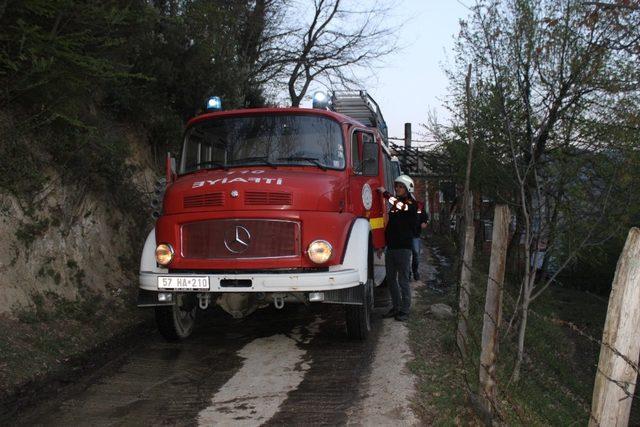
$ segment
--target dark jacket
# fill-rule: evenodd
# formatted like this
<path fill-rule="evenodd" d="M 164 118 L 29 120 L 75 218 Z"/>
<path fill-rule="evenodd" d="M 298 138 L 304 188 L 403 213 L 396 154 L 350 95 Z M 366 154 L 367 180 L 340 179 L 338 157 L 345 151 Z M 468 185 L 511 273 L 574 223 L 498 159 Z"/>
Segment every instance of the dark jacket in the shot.
<path fill-rule="evenodd" d="M 415 230 L 418 218 L 416 202 L 410 197 L 406 198 L 396 198 L 402 204 L 398 205 L 391 205 L 389 212 L 389 220 L 385 232 L 386 245 L 388 249 L 411 249 Z M 387 192 L 384 193 L 385 198 L 389 200 L 393 196 Z"/>
<path fill-rule="evenodd" d="M 422 233 L 421 223 L 427 223 L 429 219 L 429 217 L 425 210 L 424 204 L 421 202 L 417 202 L 417 222 L 415 230 L 414 237 L 420 237 Z"/>

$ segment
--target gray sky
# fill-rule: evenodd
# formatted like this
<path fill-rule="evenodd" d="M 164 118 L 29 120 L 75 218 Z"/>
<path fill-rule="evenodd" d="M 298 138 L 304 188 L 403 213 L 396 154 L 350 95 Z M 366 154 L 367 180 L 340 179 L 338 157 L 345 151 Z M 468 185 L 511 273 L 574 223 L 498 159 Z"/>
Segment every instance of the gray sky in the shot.
<path fill-rule="evenodd" d="M 365 88 L 379 104 L 389 128 L 389 137 L 404 137 L 404 122 L 412 122 L 414 139 L 421 139 L 418 134 L 426 131 L 418 124 L 426 122 L 429 111 L 435 111 L 440 119 L 444 119 L 448 116 L 441 106 L 441 99 L 446 95 L 447 81 L 441 66 L 452 54 L 453 38 L 459 30 L 459 20 L 467 15 L 468 10 L 457 0 L 399 0 L 397 16 L 389 18 L 401 23 L 405 22 L 400 30 L 399 43 L 404 49 L 384 60 L 387 65 L 375 71 L 375 77 L 369 80 Z M 302 104 L 308 106 L 310 100 Z"/>
<path fill-rule="evenodd" d="M 412 122 L 414 138 L 418 139 L 416 132 L 424 133 L 424 129 L 418 124 L 426 122 L 428 112 L 434 110 L 440 119 L 446 118 L 448 114 L 441 108 L 441 99 L 445 97 L 448 82 L 442 68 L 443 63 L 452 56 L 453 37 L 459 31 L 459 19 L 464 18 L 468 11 L 457 0 L 403 0 L 403 10 L 409 20 L 402 30 L 400 43 L 406 46 L 403 50 L 388 61 L 389 65 L 377 73 L 377 83 L 370 91 L 382 110 L 389 128 L 389 136 L 404 137 L 404 122 Z"/>

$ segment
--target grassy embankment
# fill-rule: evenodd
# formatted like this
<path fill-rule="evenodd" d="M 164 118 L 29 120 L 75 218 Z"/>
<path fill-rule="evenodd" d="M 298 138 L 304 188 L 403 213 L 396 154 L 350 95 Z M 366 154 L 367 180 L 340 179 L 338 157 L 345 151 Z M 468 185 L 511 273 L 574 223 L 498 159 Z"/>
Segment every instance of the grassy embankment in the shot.
<path fill-rule="evenodd" d="M 511 317 L 517 290 L 513 283 L 507 283 L 498 360 L 499 414 L 507 424 L 559 425 L 584 424 L 588 421 L 594 376 L 600 346 L 574 332 L 562 322 L 571 322 L 590 336 L 600 339 L 607 305 L 606 299 L 571 289 L 551 288 L 531 307 L 539 316 L 531 315 L 526 337 L 526 358 L 520 381 L 515 383 L 509 381 L 516 355 L 517 333 L 514 326 L 506 335 L 507 323 Z M 456 307 L 456 274 L 451 267 L 437 265 L 439 286 L 444 286 L 445 293 L 435 291 L 429 287 L 422 288 L 410 323 L 411 343 L 416 359 L 410 366 L 419 379 L 419 390 L 415 406 L 423 421 L 438 425 L 479 424 L 468 397 L 468 390 L 477 391 L 478 363 L 488 259 L 481 258 L 475 260 L 474 284 L 476 288 L 471 303 L 471 325 L 472 337 L 470 361 L 465 365 L 461 362 L 455 342 L 455 320 L 439 320 L 427 313 L 429 305 L 440 301 Z M 429 242 L 452 261 L 456 256 L 451 241 L 435 235 Z"/>

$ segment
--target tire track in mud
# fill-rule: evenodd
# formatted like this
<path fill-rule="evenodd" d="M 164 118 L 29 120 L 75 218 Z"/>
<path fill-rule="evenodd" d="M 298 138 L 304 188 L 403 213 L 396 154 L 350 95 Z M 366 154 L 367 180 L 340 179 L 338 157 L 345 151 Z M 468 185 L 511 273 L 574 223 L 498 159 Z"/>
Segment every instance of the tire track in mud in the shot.
<path fill-rule="evenodd" d="M 320 324 L 320 332 L 309 342 L 298 343 L 300 348 L 307 350 L 307 359 L 310 367 L 300 385 L 291 392 L 276 414 L 264 425 L 269 426 L 292 425 L 343 425 L 348 422 L 348 410 L 361 399 L 360 393 L 370 371 L 381 322 L 379 315 L 375 314 L 372 319 L 372 334 L 366 342 L 349 341 L 345 332 L 342 307 L 332 307 L 333 321 Z"/>
<path fill-rule="evenodd" d="M 242 321 L 236 321 L 219 314 L 205 316 L 190 339 L 178 344 L 165 343 L 157 334 L 144 340 L 117 366 L 107 364 L 85 384 L 74 384 L 74 394 L 61 396 L 15 419 L 15 425 L 93 425 L 222 425 L 343 424 L 347 421 L 346 410 L 357 401 L 361 382 L 367 377 L 377 336 L 379 319 L 374 318 L 374 332 L 366 343 L 349 342 L 345 331 L 343 307 L 313 306 L 289 306 L 282 310 L 267 308 Z"/>
<path fill-rule="evenodd" d="M 302 340 L 300 327 L 296 327 L 290 335 L 279 334 L 254 340 L 243 347 L 238 353 L 244 360 L 242 366 L 230 380 L 224 384 L 211 400 L 211 405 L 199 413 L 198 424 L 202 426 L 231 424 L 239 426 L 248 426 L 260 424 L 270 419 L 277 411 L 289 392 L 296 389 L 309 369 L 309 364 L 304 361 L 306 351 L 298 347 L 297 343 Z M 307 329 L 314 332 L 323 320 L 319 315 Z"/>
<path fill-rule="evenodd" d="M 70 396 L 64 396 L 58 400 L 54 397 L 41 407 L 15 417 L 15 425 L 152 425 L 156 424 L 195 425 L 198 413 L 209 405 L 211 398 L 242 366 L 242 358 L 237 354 L 240 349 L 255 339 L 280 333 L 288 333 L 297 326 L 313 320 L 313 316 L 297 307 L 291 306 L 281 311 L 266 309 L 243 321 L 236 321 L 219 314 L 205 315 L 192 337 L 181 343 L 167 343 L 157 334 L 145 339 L 117 366 L 107 365 L 86 384 L 74 384 L 75 392 Z"/>
<path fill-rule="evenodd" d="M 206 348 L 211 341 L 202 341 L 197 345 L 189 344 L 180 349 L 177 345 L 161 343 L 158 338 L 136 354 L 132 355 L 120 368 L 88 386 L 80 393 L 60 403 L 56 411 L 34 417 L 23 425 L 132 425 L 183 424 L 193 417 L 193 413 L 203 406 L 212 391 L 217 389 L 229 379 L 242 363 L 235 353 L 235 348 L 241 347 L 242 342 L 233 343 L 229 341 L 224 342 L 224 348 L 218 350 Z"/>

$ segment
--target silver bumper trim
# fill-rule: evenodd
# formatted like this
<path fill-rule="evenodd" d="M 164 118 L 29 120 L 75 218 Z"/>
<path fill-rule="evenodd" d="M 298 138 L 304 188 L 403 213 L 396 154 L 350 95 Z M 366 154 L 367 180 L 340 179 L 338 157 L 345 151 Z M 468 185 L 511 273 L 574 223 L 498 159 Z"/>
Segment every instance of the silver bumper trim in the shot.
<path fill-rule="evenodd" d="M 336 271 L 290 274 L 200 274 L 193 274 L 198 276 L 209 275 L 210 285 L 209 292 L 301 292 L 324 291 L 354 287 L 360 284 L 358 271 L 354 269 L 345 269 Z M 142 271 L 139 276 L 141 289 L 152 291 L 158 291 L 157 276 L 189 276 L 189 274 L 177 274 L 157 273 Z M 252 287 L 220 287 L 220 280 L 251 280 Z M 201 289 L 193 292 L 203 292 Z"/>

